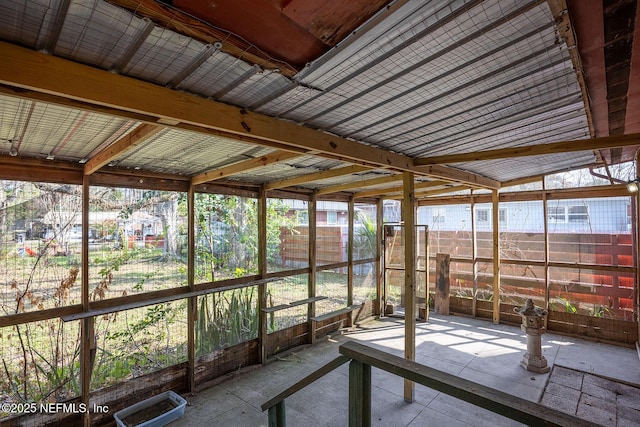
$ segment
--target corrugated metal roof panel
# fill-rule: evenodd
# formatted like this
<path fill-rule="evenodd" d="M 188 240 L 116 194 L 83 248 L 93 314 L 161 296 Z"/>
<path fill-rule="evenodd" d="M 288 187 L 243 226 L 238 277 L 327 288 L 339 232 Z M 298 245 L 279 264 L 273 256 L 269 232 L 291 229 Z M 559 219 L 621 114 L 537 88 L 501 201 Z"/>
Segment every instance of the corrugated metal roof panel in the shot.
<path fill-rule="evenodd" d="M 503 181 L 507 181 L 530 176 L 536 176 L 566 170 L 576 169 L 576 165 L 593 165 L 596 159 L 594 153 L 584 152 L 575 152 L 550 155 L 537 156 L 492 160 L 488 160 L 480 162 L 472 162 L 458 163 L 451 166 L 492 178 L 499 178 Z"/>
<path fill-rule="evenodd" d="M 134 150 L 125 154 L 118 162 L 118 166 L 129 168 L 149 170 L 156 172 L 187 175 L 191 176 L 263 155 L 273 151 L 273 149 L 242 143 L 231 139 L 181 130 L 167 129 L 150 140 L 139 146 Z"/>

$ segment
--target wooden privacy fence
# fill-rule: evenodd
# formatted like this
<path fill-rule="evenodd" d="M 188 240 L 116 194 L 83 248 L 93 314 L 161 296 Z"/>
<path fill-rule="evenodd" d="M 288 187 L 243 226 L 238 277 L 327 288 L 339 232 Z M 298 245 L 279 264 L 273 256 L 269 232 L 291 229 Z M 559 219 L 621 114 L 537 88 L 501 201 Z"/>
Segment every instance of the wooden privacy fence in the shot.
<path fill-rule="evenodd" d="M 500 232 L 500 245 L 501 277 L 500 286 L 502 299 L 533 297 L 544 300 L 547 294 L 550 298 L 566 301 L 569 310 L 573 305 L 579 314 L 581 303 L 597 315 L 629 320 L 633 318 L 635 295 L 635 283 L 634 248 L 631 234 L 548 233 L 549 248 L 546 257 L 544 233 Z M 471 232 L 437 231 L 431 230 L 429 236 L 430 254 L 446 253 L 451 255 L 451 284 L 452 294 L 463 293 L 469 296 L 473 294 L 475 281 L 479 290 L 491 293 L 493 280 L 492 262 L 493 256 L 493 242 L 491 232 L 477 232 L 475 258 L 472 249 L 473 241 Z M 402 247 L 401 235 L 395 245 Z M 434 271 L 433 258 L 430 270 Z M 549 271 L 548 278 L 545 269 Z"/>
<path fill-rule="evenodd" d="M 556 410 L 473 382 L 370 347 L 361 343 L 351 341 L 339 346 L 340 356 L 286 389 L 262 405 L 262 411 L 268 410 L 269 427 L 286 427 L 286 414 L 285 399 L 350 360 L 349 373 L 349 391 L 348 410 L 350 427 L 365 427 L 371 425 L 371 367 L 378 368 L 501 415 L 528 425 L 567 426 L 597 426 L 598 424 Z"/>
<path fill-rule="evenodd" d="M 316 265 L 322 265 L 338 263 L 347 261 L 346 249 L 347 239 L 346 227 L 336 226 L 318 226 L 316 229 Z M 283 228 L 281 232 L 280 255 L 283 267 L 297 267 L 301 265 L 306 265 L 309 261 L 309 226 L 299 226 L 292 229 Z"/>

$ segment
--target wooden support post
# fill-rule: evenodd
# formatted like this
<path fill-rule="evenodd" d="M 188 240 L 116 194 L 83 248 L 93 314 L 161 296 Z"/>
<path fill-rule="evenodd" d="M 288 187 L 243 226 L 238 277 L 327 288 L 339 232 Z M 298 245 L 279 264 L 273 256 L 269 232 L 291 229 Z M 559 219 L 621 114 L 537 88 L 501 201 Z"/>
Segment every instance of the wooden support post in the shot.
<path fill-rule="evenodd" d="M 430 313 L 429 300 L 430 296 L 429 289 L 430 280 L 429 261 L 430 255 L 429 232 L 429 227 L 425 225 L 424 227 L 425 237 L 425 244 L 424 248 L 425 254 L 425 307 L 424 317 L 423 320 L 427 322 L 429 321 L 429 311 Z"/>
<path fill-rule="evenodd" d="M 477 316 L 477 306 L 478 284 L 478 270 L 477 247 L 477 236 L 475 208 L 475 199 L 472 193 L 470 202 L 471 216 L 472 253 L 472 269 L 473 279 L 472 302 L 472 315 L 473 317 Z"/>
<path fill-rule="evenodd" d="M 449 315 L 450 291 L 450 255 L 440 253 L 436 255 L 436 278 L 435 301 L 434 308 L 437 313 L 443 315 Z"/>
<path fill-rule="evenodd" d="M 195 328 L 197 317 L 197 297 L 192 297 L 188 299 L 187 310 L 187 339 L 188 349 L 187 347 L 188 365 L 187 373 L 188 381 L 188 388 L 191 393 L 195 393 L 195 380 L 196 358 L 195 349 L 196 345 Z M 187 281 L 190 291 L 195 291 L 194 277 L 195 267 L 195 194 L 193 189 L 193 185 L 190 185 L 187 196 L 188 218 L 188 258 Z"/>
<path fill-rule="evenodd" d="M 317 218 L 316 214 L 317 210 L 317 191 L 314 191 L 311 196 L 308 210 L 309 248 L 308 250 L 309 254 L 308 260 L 309 264 L 308 289 L 308 297 L 312 298 L 316 296 L 316 251 L 317 229 Z M 315 342 L 315 322 L 311 319 L 315 317 L 315 301 L 311 301 L 308 305 L 307 321 L 308 325 L 308 342 L 312 344 Z"/>
<path fill-rule="evenodd" d="M 265 188 L 263 186 L 260 190 L 257 207 L 258 207 L 258 263 L 259 275 L 261 279 L 265 279 L 267 272 L 267 256 L 266 252 L 267 244 L 267 201 Z M 267 313 L 261 309 L 267 308 L 267 283 L 262 283 L 258 285 L 259 302 L 258 306 L 259 326 L 258 332 L 259 352 L 259 362 L 266 365 L 266 349 L 268 336 L 267 327 Z"/>
<path fill-rule="evenodd" d="M 355 210 L 355 201 L 353 196 L 349 198 L 348 209 L 348 231 L 347 254 L 348 266 L 347 283 L 348 287 L 347 300 L 347 306 L 353 306 L 353 256 L 354 234 Z M 352 326 L 350 321 L 348 326 Z"/>
<path fill-rule="evenodd" d="M 543 224 L 544 252 L 543 256 L 544 266 L 544 284 L 545 288 L 544 301 L 544 309 L 549 310 L 551 309 L 550 296 L 550 288 L 549 265 L 549 236 L 547 206 L 548 204 L 547 193 L 544 189 L 544 179 L 543 181 L 542 201 L 543 203 Z M 548 316 L 544 316 L 545 327 L 546 329 L 548 322 Z"/>
<path fill-rule="evenodd" d="M 268 423 L 269 427 L 286 427 L 286 414 L 285 401 L 283 400 L 272 407 L 268 411 Z"/>
<path fill-rule="evenodd" d="M 347 268 L 347 306 L 350 307 L 354 304 L 353 300 L 354 290 L 354 268 L 353 264 L 354 256 L 354 235 L 355 213 L 355 200 L 353 196 L 349 198 L 348 209 L 348 231 L 347 254 L 348 267 Z M 352 327 L 353 325 L 354 314 L 351 310 L 347 322 L 347 327 Z"/>
<path fill-rule="evenodd" d="M 638 327 L 638 335 L 640 338 L 640 256 L 640 250 L 638 250 L 637 245 L 640 240 L 640 191 L 631 197 L 633 198 L 632 205 L 635 204 L 634 214 L 635 216 L 635 220 L 632 225 L 633 229 L 635 243 L 633 246 L 635 251 L 634 264 L 636 268 L 636 274 L 634 290 L 635 292 L 635 300 L 634 298 L 635 305 L 634 310 Z M 640 148 L 636 153 L 635 165 L 636 177 L 640 176 Z M 636 341 L 636 346 L 640 358 L 640 342 Z"/>
<path fill-rule="evenodd" d="M 384 217 L 383 200 L 379 198 L 376 208 L 376 235 L 377 239 L 376 244 L 376 263 L 375 267 L 376 271 L 376 292 L 377 310 L 373 314 L 380 316 L 384 314 L 384 302 L 382 290 L 383 278 L 383 247 L 382 243 L 383 235 L 383 225 Z"/>
<path fill-rule="evenodd" d="M 492 190 L 492 195 L 493 239 L 493 270 L 494 275 L 493 279 L 493 324 L 499 324 L 500 320 L 500 262 L 499 217 L 499 201 L 498 190 Z"/>
<path fill-rule="evenodd" d="M 365 364 L 356 360 L 352 360 L 349 365 L 349 427 L 367 427 L 371 426 L 371 365 Z"/>
<path fill-rule="evenodd" d="M 80 375 L 80 387 L 81 401 L 88 409 L 90 406 L 90 385 L 93 367 L 93 363 L 95 360 L 95 346 L 94 323 L 93 318 L 86 318 L 81 322 Z M 89 193 L 90 188 L 88 175 L 83 175 L 82 198 L 82 232 L 81 261 L 81 295 L 82 307 L 85 312 L 90 310 L 89 285 L 89 203 Z M 91 414 L 87 410 L 82 416 L 82 422 L 85 427 L 91 426 Z"/>
<path fill-rule="evenodd" d="M 409 172 L 403 172 L 403 209 L 402 209 L 404 229 L 404 251 L 405 257 L 404 262 L 405 280 L 404 284 L 405 296 L 405 359 L 415 361 L 415 341 L 416 313 L 415 296 L 416 274 L 416 259 L 415 255 L 416 249 L 415 206 L 414 189 L 414 174 Z M 404 400 L 408 402 L 414 402 L 415 387 L 415 383 L 409 380 L 405 379 L 404 384 Z"/>

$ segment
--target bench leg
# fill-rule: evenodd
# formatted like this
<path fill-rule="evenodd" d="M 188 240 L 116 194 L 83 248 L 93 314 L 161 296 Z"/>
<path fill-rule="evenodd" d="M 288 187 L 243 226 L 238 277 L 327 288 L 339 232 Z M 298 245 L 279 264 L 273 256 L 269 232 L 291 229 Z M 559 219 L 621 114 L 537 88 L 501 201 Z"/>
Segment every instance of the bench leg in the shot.
<path fill-rule="evenodd" d="M 283 400 L 272 407 L 268 411 L 268 423 L 269 427 L 286 427 L 286 418 L 285 401 Z"/>

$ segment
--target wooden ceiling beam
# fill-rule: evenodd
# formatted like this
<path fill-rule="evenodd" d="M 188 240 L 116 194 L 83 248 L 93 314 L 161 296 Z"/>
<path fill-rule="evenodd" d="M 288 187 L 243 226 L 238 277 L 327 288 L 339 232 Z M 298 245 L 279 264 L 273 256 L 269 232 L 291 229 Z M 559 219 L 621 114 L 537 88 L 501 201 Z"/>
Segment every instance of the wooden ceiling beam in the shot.
<path fill-rule="evenodd" d="M 272 153 L 244 161 L 239 162 L 220 168 L 205 172 L 195 176 L 191 180 L 192 185 L 197 185 L 231 176 L 240 173 L 245 172 L 272 164 L 288 160 L 300 156 L 300 154 L 293 153 L 285 151 L 277 151 Z"/>
<path fill-rule="evenodd" d="M 481 151 L 447 155 L 435 156 L 419 158 L 414 159 L 415 166 L 448 164 L 464 162 L 489 160 L 540 155 L 559 154 L 568 152 L 589 151 L 610 148 L 614 148 L 640 145 L 640 134 L 630 134 L 626 135 L 622 135 L 602 137 L 580 140 L 563 141 L 552 143 Z"/>
<path fill-rule="evenodd" d="M 368 179 L 368 180 L 355 181 L 350 183 L 327 187 L 318 190 L 317 194 L 320 195 L 328 194 L 351 190 L 355 188 L 360 188 L 372 186 L 377 185 L 381 185 L 399 181 L 403 180 L 402 179 L 402 175 L 396 174 L 398 175 L 389 175 L 377 178 Z"/>
<path fill-rule="evenodd" d="M 422 192 L 416 192 L 416 198 L 426 198 L 431 197 L 437 195 L 446 194 L 470 189 L 470 186 L 458 185 L 456 186 L 452 186 L 439 189 L 435 189 Z"/>
<path fill-rule="evenodd" d="M 165 128 L 163 126 L 147 124 L 143 123 L 121 138 L 92 157 L 84 166 L 84 175 L 90 175 L 109 163 L 156 135 Z"/>
<path fill-rule="evenodd" d="M 288 179 L 273 182 L 265 184 L 265 190 L 270 190 L 290 187 L 306 183 L 318 181 L 356 173 L 370 170 L 371 168 L 365 166 L 351 165 L 350 166 L 322 171 Z"/>
<path fill-rule="evenodd" d="M 428 190 L 423 192 L 416 191 L 415 194 L 416 199 L 422 199 L 442 194 L 446 194 L 464 190 L 469 190 L 470 186 L 458 185 L 456 186 L 452 186 L 439 189 Z M 394 194 L 383 198 L 399 200 L 402 199 L 402 195 L 398 195 Z"/>
<path fill-rule="evenodd" d="M 389 196 L 395 193 L 400 193 L 404 190 L 402 186 L 398 186 L 396 187 L 367 190 L 355 193 L 354 196 L 356 198 L 361 198 L 378 196 L 385 195 Z M 416 182 L 414 185 L 414 191 L 436 187 L 451 184 L 447 181 L 435 180 L 434 181 L 424 182 Z"/>
<path fill-rule="evenodd" d="M 38 92 L 55 96 L 56 103 L 62 105 L 84 105 L 86 109 L 99 110 L 123 117 L 148 117 L 147 121 L 190 130 L 221 131 L 240 139 L 248 137 L 264 146 L 276 145 L 290 147 L 292 151 L 302 151 L 355 164 L 392 170 L 397 172 L 408 171 L 421 175 L 488 188 L 500 188 L 500 182 L 489 178 L 439 165 L 427 167 L 415 167 L 412 157 L 365 145 L 358 142 L 230 105 L 206 99 L 121 75 L 116 74 L 4 42 L 0 42 L 3 59 L 0 63 L 0 83 L 15 88 L 14 96 L 39 98 Z"/>

